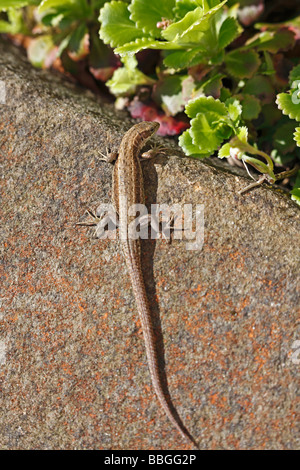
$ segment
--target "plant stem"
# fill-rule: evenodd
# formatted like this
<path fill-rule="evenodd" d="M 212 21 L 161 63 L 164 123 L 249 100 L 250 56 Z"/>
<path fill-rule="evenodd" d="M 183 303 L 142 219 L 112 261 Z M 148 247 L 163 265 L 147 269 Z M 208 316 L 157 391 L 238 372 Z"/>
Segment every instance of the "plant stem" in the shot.
<path fill-rule="evenodd" d="M 276 181 L 282 179 L 287 178 L 296 174 L 300 167 L 299 165 L 296 165 L 293 169 L 285 171 L 282 172 L 275 175 L 275 177 Z"/>

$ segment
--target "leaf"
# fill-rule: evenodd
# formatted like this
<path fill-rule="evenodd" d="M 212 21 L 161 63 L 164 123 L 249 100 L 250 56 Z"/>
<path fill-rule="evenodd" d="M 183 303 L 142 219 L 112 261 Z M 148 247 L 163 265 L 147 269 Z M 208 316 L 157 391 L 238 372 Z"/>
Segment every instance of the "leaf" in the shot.
<path fill-rule="evenodd" d="M 162 30 L 162 35 L 166 40 L 171 41 L 175 41 L 190 28 L 191 28 L 196 21 L 200 22 L 203 16 L 203 10 L 201 7 L 197 7 L 197 8 L 193 10 L 188 12 L 182 19 L 170 25 L 163 31 Z"/>
<path fill-rule="evenodd" d="M 116 55 L 114 55 L 112 50 L 109 46 L 105 45 L 99 37 L 97 29 L 90 30 L 90 53 L 88 57 L 89 69 L 95 78 L 104 82 L 108 81 L 112 76 L 115 70 L 121 65 L 119 60 Z"/>
<path fill-rule="evenodd" d="M 260 100 L 255 97 L 254 96 L 245 94 L 244 96 L 243 94 L 242 106 L 243 110 L 242 111 L 242 118 L 245 120 L 252 120 L 257 119 L 261 111 L 261 107 Z"/>
<path fill-rule="evenodd" d="M 299 206 L 300 204 L 300 188 L 295 188 L 290 192 L 291 196 L 291 199 L 295 201 Z"/>
<path fill-rule="evenodd" d="M 54 47 L 52 36 L 48 35 L 45 35 L 33 40 L 30 44 L 27 50 L 28 57 L 30 61 L 34 66 L 39 67 L 43 67 L 47 55 Z"/>
<path fill-rule="evenodd" d="M 11 33 L 12 26 L 10 22 L 0 20 L 0 33 Z"/>
<path fill-rule="evenodd" d="M 69 42 L 71 38 L 71 35 L 67 35 L 64 39 L 61 40 L 57 51 L 57 57 L 60 57 L 63 52 L 68 46 Z"/>
<path fill-rule="evenodd" d="M 116 48 L 114 52 L 122 56 L 132 56 L 138 52 L 145 49 L 174 49 L 177 47 L 173 45 L 175 44 L 165 41 L 158 41 L 150 37 L 141 37 L 143 38 L 138 38 L 134 41 L 128 43 L 122 46 Z"/>
<path fill-rule="evenodd" d="M 9 8 L 20 8 L 24 6 L 37 3 L 36 1 L 28 0 L 1 0 L 0 3 L 0 10 L 4 11 Z"/>
<path fill-rule="evenodd" d="M 225 103 L 226 107 L 227 107 L 228 113 L 230 118 L 234 124 L 237 124 L 240 118 L 242 111 L 242 107 L 238 99 L 232 97 L 228 99 L 227 99 Z"/>
<path fill-rule="evenodd" d="M 111 47 L 117 47 L 133 41 L 144 36 L 144 34 L 141 30 L 137 29 L 135 24 L 129 17 L 128 4 L 121 1 L 114 1 L 105 3 L 104 7 L 100 11 L 99 22 L 100 20 L 101 25 L 99 33 L 101 38 L 105 44 L 110 44 Z"/>
<path fill-rule="evenodd" d="M 198 2 L 195 0 L 176 0 L 176 5 L 173 9 L 173 14 L 174 14 L 176 18 L 178 18 L 182 19 L 188 12 L 193 10 L 198 6 Z"/>
<path fill-rule="evenodd" d="M 162 37 L 181 45 L 187 45 L 198 44 L 205 31 L 208 31 L 211 25 L 211 19 L 221 7 L 225 4 L 227 0 L 223 0 L 220 4 L 206 12 L 200 7 L 195 8 L 193 11 L 189 11 L 181 20 L 170 25 L 161 33 Z"/>
<path fill-rule="evenodd" d="M 288 115 L 290 119 L 294 119 L 298 121 L 300 121 L 300 98 L 299 98 L 297 93 L 295 91 L 293 94 L 283 93 L 278 94 L 277 96 L 276 103 L 283 114 Z"/>
<path fill-rule="evenodd" d="M 236 135 L 241 142 L 246 143 L 248 142 L 248 128 L 245 126 L 243 126 L 239 128 Z"/>
<path fill-rule="evenodd" d="M 191 118 L 195 118 L 198 113 L 205 113 L 209 112 L 213 116 L 215 120 L 219 120 L 220 117 L 228 117 L 228 112 L 226 106 L 220 100 L 216 100 L 212 97 L 199 97 L 195 99 L 190 101 L 187 105 L 185 111 L 187 115 Z"/>
<path fill-rule="evenodd" d="M 239 25 L 235 18 L 231 17 L 227 17 L 223 22 L 220 28 L 218 35 L 218 47 L 221 49 L 225 49 L 225 47 L 229 45 L 241 32 L 242 30 Z"/>
<path fill-rule="evenodd" d="M 293 135 L 294 135 L 294 139 L 296 142 L 296 144 L 299 148 L 300 146 L 300 127 L 296 127 L 295 131 Z"/>
<path fill-rule="evenodd" d="M 220 1 L 221 0 L 198 0 L 198 4 L 202 4 L 204 12 L 206 13 L 207 12 L 215 7 L 217 7 Z"/>
<path fill-rule="evenodd" d="M 281 112 L 274 101 L 273 103 L 267 104 L 262 105 L 261 114 L 261 120 L 259 128 L 262 129 L 266 129 L 266 133 L 267 132 L 282 118 L 282 114 Z"/>
<path fill-rule="evenodd" d="M 272 75 L 276 74 L 276 71 L 274 67 L 273 58 L 271 54 L 267 51 L 263 51 L 264 59 L 260 70 L 262 74 L 267 75 Z"/>
<path fill-rule="evenodd" d="M 234 95 L 240 102 L 242 106 L 242 118 L 245 120 L 252 120 L 258 118 L 259 115 L 261 111 L 261 107 L 260 100 L 254 96 L 249 94 L 243 93 L 244 94 Z"/>
<path fill-rule="evenodd" d="M 179 70 L 185 68 L 189 66 L 191 62 L 199 52 L 199 48 L 194 48 L 190 50 L 181 50 L 169 53 L 164 59 L 164 65 L 169 68 L 174 68 L 172 69 Z"/>
<path fill-rule="evenodd" d="M 259 56 L 256 52 L 252 50 L 248 51 L 236 49 L 225 56 L 225 62 L 228 72 L 233 76 L 237 78 L 251 78 L 257 71 L 261 63 Z"/>
<path fill-rule="evenodd" d="M 43 0 L 40 4 L 38 10 L 38 11 L 40 14 L 48 10 L 53 9 L 57 9 L 57 7 L 61 7 L 64 6 L 68 8 L 70 8 L 72 6 L 76 5 L 76 0 Z"/>
<path fill-rule="evenodd" d="M 128 8 L 131 13 L 130 18 L 135 23 L 137 28 L 145 33 L 152 35 L 154 37 L 160 37 L 161 31 L 157 26 L 158 21 L 159 23 L 163 19 L 173 19 L 173 14 L 172 10 L 175 5 L 175 0 L 151 0 L 149 3 L 149 0 L 132 0 L 132 1 Z"/>
<path fill-rule="evenodd" d="M 192 156 L 196 158 L 205 158 L 209 156 L 211 155 L 207 153 L 201 153 L 196 145 L 193 144 L 191 135 L 190 134 L 190 130 L 188 129 L 180 136 L 179 137 L 179 144 L 187 156 Z"/>
<path fill-rule="evenodd" d="M 78 26 L 71 36 L 69 42 L 69 50 L 72 52 L 77 53 L 82 45 L 82 40 L 83 42 L 84 36 L 88 33 L 88 29 L 85 23 L 82 23 L 82 24 Z"/>
<path fill-rule="evenodd" d="M 217 132 L 219 126 L 214 126 L 213 121 L 213 117 L 208 114 L 201 113 L 191 120 L 191 124 L 190 135 L 191 135 L 193 144 L 197 146 L 198 150 L 198 153 L 213 153 L 219 147 L 222 142 L 224 138 L 221 132 Z"/>
<path fill-rule="evenodd" d="M 108 0 L 92 0 L 91 3 L 91 5 L 94 10 L 98 10 L 103 7 L 103 6 L 106 2 Z"/>
<path fill-rule="evenodd" d="M 204 97 L 202 96 L 190 101 L 186 107 L 186 113 L 191 119 L 191 128 L 183 135 L 181 142 L 182 147 L 188 152 L 188 155 L 195 154 L 210 154 L 217 150 L 224 139 L 229 138 L 232 133 L 231 125 L 233 126 L 230 116 L 230 111 L 235 119 L 240 114 L 241 109 L 237 100 L 229 101 L 228 105 L 232 108 L 229 111 L 224 103 L 219 100 L 212 97 Z"/>
<path fill-rule="evenodd" d="M 295 43 L 295 33 L 287 28 L 282 28 L 276 31 L 265 31 L 256 35 L 246 42 L 246 46 L 248 46 L 252 48 L 256 47 L 258 51 L 267 51 L 271 53 L 276 53 L 281 50 L 287 50 L 293 47 Z"/>
<path fill-rule="evenodd" d="M 222 145 L 218 152 L 218 158 L 222 159 L 225 158 L 229 158 L 230 156 L 230 151 L 231 147 L 229 143 L 225 143 L 227 144 Z"/>
<path fill-rule="evenodd" d="M 263 104 L 268 103 L 274 103 L 275 92 L 273 86 L 272 86 L 269 78 L 262 75 L 257 75 L 247 81 L 243 89 L 243 94 L 253 95 L 258 98 Z"/>

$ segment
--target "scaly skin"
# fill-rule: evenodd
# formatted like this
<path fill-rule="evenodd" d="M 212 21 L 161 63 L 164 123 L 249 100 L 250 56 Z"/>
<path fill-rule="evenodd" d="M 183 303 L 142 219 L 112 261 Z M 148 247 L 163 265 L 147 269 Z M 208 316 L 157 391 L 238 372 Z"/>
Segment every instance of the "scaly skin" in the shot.
<path fill-rule="evenodd" d="M 168 418 L 182 436 L 198 449 L 197 444 L 182 423 L 176 411 L 167 399 L 162 382 L 158 360 L 155 337 L 152 322 L 151 315 L 142 272 L 140 239 L 133 239 L 129 233 L 129 224 L 135 219 L 136 215 L 129 215 L 129 208 L 136 204 L 144 204 L 144 184 L 141 166 L 139 158 L 141 149 L 152 135 L 158 130 L 159 126 L 158 122 L 149 122 L 145 121 L 137 124 L 130 128 L 124 135 L 120 145 L 118 157 L 114 169 L 112 199 L 114 207 L 119 216 L 119 229 L 120 239 L 124 256 L 129 273 L 142 326 L 148 364 L 153 386 L 160 403 Z M 99 219 L 88 209 L 89 214 L 92 218 L 93 222 L 81 222 L 77 225 L 97 225 Z M 148 152 L 148 157 L 153 154 Z M 113 161 L 110 157 L 107 161 Z"/>
<path fill-rule="evenodd" d="M 161 405 L 170 421 L 181 434 L 185 438 L 189 440 L 196 447 L 195 442 L 178 418 L 176 411 L 172 409 L 166 398 L 163 388 L 160 374 L 154 333 L 151 318 L 151 313 L 147 296 L 141 267 L 140 246 L 140 240 L 131 239 L 128 235 L 128 224 L 134 220 L 135 216 L 128 216 L 128 211 L 131 206 L 135 204 L 144 204 L 144 186 L 141 166 L 139 158 L 141 149 L 147 141 L 159 128 L 159 124 L 155 122 L 142 122 L 135 125 L 125 133 L 120 145 L 118 157 L 114 170 L 113 177 L 113 204 L 119 216 L 119 224 L 121 243 L 123 252 L 129 273 L 142 326 L 148 363 L 153 386 Z"/>

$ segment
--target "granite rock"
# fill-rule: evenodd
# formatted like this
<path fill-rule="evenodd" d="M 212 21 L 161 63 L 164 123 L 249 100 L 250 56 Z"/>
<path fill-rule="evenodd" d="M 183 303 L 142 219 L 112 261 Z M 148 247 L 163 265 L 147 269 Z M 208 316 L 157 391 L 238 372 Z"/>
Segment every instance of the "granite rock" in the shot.
<path fill-rule="evenodd" d="M 1 217 L 0 400 L 0 447 L 6 449 L 188 449 L 190 445 L 171 427 L 154 394 L 147 366 L 140 323 L 124 261 L 117 241 L 93 239 L 93 230 L 74 225 L 83 218 L 85 210 L 110 201 L 112 167 L 99 159 L 108 146 L 116 150 L 124 132 L 132 125 L 132 120 L 57 74 L 33 69 L 19 50 L 0 42 L 0 79 L 5 85 L 5 103 L 0 104 Z M 144 240 L 143 245 L 144 275 L 157 333 L 161 364 L 167 379 L 169 392 L 179 414 L 201 449 L 298 449 L 296 421 L 296 392 L 299 367 L 299 331 L 296 326 L 299 315 L 299 209 L 282 191 L 264 186 L 241 196 L 237 191 L 248 183 L 247 179 L 212 164 L 183 157 L 179 148 L 167 141 L 170 154 L 143 164 L 147 203 L 202 204 L 204 208 L 204 242 L 201 250 L 187 250 L 184 240 Z"/>

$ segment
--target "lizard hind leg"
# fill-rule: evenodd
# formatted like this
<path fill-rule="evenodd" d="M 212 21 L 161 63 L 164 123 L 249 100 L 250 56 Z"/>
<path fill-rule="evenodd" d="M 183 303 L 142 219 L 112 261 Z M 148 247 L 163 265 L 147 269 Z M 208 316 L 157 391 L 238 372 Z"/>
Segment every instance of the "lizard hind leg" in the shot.
<path fill-rule="evenodd" d="M 116 230 L 118 226 L 118 217 L 116 212 L 112 204 L 100 204 L 96 210 L 96 214 L 97 222 L 94 237 L 99 238 L 104 239 L 102 238 L 116 239 Z"/>
<path fill-rule="evenodd" d="M 111 204 L 101 204 L 96 210 L 96 214 L 92 209 L 87 209 L 86 211 L 89 217 L 89 218 L 81 222 L 76 223 L 77 226 L 89 226 L 87 227 L 96 226 L 94 234 L 94 238 L 111 238 L 115 239 L 117 237 L 114 234 L 118 225 L 117 214 L 113 209 Z"/>

